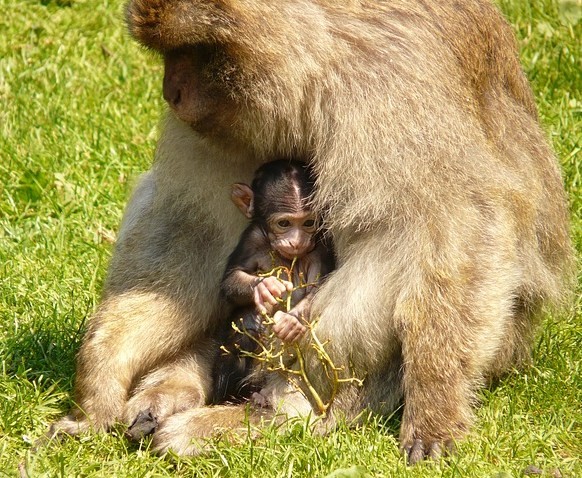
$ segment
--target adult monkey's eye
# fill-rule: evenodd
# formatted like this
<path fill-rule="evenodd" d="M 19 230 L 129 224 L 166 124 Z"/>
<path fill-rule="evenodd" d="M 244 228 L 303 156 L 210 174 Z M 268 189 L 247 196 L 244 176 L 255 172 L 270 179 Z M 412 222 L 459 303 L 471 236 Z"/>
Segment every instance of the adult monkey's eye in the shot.
<path fill-rule="evenodd" d="M 276 225 L 282 228 L 288 228 L 291 224 L 289 220 L 279 220 Z"/>

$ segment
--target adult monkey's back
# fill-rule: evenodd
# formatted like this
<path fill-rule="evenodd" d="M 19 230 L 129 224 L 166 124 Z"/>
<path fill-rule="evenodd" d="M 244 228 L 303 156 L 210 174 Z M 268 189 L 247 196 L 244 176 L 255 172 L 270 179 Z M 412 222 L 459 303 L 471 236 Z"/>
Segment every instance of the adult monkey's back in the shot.
<path fill-rule="evenodd" d="M 139 42 L 163 54 L 165 61 L 164 96 L 172 108 L 164 125 L 152 171 L 143 178 L 128 207 L 106 283 L 103 301 L 93 318 L 79 354 L 75 398 L 82 411 L 75 410 L 56 426 L 73 433 L 92 424 L 106 430 L 116 419 L 131 422 L 140 411 L 149 410 L 160 424 L 154 438 L 160 449 L 172 448 L 181 454 L 198 451 L 189 438 L 208 435 L 214 426 L 236 426 L 242 414 L 239 407 L 200 408 L 208 396 L 212 334 L 219 319 L 227 315 L 217 293 L 225 261 L 244 225 L 228 199 L 229 184 L 247 180 L 260 162 L 283 156 L 303 157 L 313 164 L 317 177 L 316 205 L 324 210 L 338 255 L 338 268 L 321 289 L 313 309 L 319 338 L 331 340 L 328 346 L 336 364 L 344 364 L 365 381 L 361 388 L 346 384 L 337 397 L 330 415 L 353 415 L 366 407 L 387 414 L 404 398 L 401 442 L 411 461 L 438 454 L 442 447 L 465 434 L 471 422 L 475 390 L 487 379 L 527 359 L 541 306 L 559 301 L 571 263 L 566 204 L 559 170 L 538 123 L 533 97 L 520 67 L 511 30 L 489 1 L 452 1 L 336 2 L 324 0 L 168 0 L 133 0 L 127 6 L 128 29 Z M 281 398 L 284 411 L 306 413 L 310 404 L 271 377 L 268 386 L 273 404 Z M 318 361 L 308 356 L 308 372 L 324 397 L 328 394 Z"/>

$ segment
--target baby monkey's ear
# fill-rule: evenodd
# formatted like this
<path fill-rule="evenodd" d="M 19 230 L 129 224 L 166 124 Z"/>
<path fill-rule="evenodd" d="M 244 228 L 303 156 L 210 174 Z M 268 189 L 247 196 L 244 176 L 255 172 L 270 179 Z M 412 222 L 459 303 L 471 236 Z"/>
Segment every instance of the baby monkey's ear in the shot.
<path fill-rule="evenodd" d="M 254 209 L 253 198 L 253 192 L 251 188 L 246 184 L 242 183 L 235 183 L 232 185 L 231 200 L 245 216 L 250 219 L 252 218 Z"/>

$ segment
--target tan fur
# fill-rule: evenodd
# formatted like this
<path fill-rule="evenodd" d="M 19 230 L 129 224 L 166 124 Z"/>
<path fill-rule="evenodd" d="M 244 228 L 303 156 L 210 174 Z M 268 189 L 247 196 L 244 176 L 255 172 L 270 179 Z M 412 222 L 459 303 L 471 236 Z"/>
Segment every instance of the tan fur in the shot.
<path fill-rule="evenodd" d="M 476 389 L 487 379 L 527 359 L 541 307 L 559 301 L 572 266 L 566 206 L 559 168 L 539 126 L 532 93 L 521 70 L 511 30 L 488 1 L 415 0 L 337 2 L 329 0 L 131 0 L 127 8 L 128 29 L 139 42 L 166 55 L 165 95 L 174 106 L 163 129 L 155 164 L 130 205 L 111 266 L 104 299 L 92 322 L 79 355 L 76 400 L 88 419 L 103 429 L 121 417 L 138 383 L 147 384 L 149 374 L 163 365 L 171 382 L 172 367 L 184 354 L 205 355 L 213 330 L 225 313 L 216 293 L 226 257 L 244 223 L 228 202 L 229 184 L 247 180 L 260 161 L 290 155 L 310 160 L 317 174 L 316 206 L 324 212 L 338 255 L 338 269 L 318 292 L 312 316 L 320 316 L 316 334 L 329 341 L 333 358 L 366 380 L 360 390 L 348 385 L 339 395 L 331 414 L 353 416 L 366 407 L 387 414 L 404 398 L 401 443 L 412 461 L 434 454 L 470 428 Z M 195 453 L 185 445 L 217 421 L 237 428 L 242 409 L 226 408 L 163 412 L 155 439 L 159 448 Z M 296 395 L 286 403 L 285 386 L 268 385 L 273 400 L 282 399 L 282 409 L 309 410 Z M 324 396 L 327 392 L 318 360 L 308 355 L 308 372 Z M 202 401 L 208 384 L 195 372 L 186 387 L 197 387 Z"/>

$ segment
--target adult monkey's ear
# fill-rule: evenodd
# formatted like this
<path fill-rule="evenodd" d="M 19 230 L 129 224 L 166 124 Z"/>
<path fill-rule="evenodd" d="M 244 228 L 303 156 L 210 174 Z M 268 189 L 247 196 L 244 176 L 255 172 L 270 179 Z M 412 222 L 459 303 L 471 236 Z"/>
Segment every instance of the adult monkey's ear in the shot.
<path fill-rule="evenodd" d="M 253 197 L 253 193 L 251 188 L 247 184 L 241 183 L 235 183 L 232 185 L 231 198 L 232 201 L 247 218 L 251 219 L 253 215 L 254 210 Z"/>

